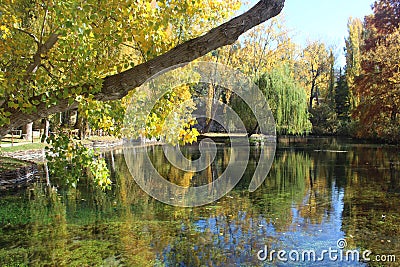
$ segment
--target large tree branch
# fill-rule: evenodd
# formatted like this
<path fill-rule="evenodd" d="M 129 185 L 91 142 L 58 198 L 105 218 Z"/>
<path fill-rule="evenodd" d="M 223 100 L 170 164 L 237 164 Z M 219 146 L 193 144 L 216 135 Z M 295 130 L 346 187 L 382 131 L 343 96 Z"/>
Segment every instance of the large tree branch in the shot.
<path fill-rule="evenodd" d="M 29 64 L 28 68 L 27 66 L 25 80 L 29 79 L 30 75 L 35 72 L 40 65 L 42 59 L 42 55 L 46 55 L 48 52 L 55 44 L 58 41 L 59 35 L 54 33 L 53 34 L 52 33 L 44 44 L 38 43 L 38 47 L 37 51 L 33 57 L 33 60 L 31 64 Z"/>
<path fill-rule="evenodd" d="M 141 85 L 151 76 L 169 67 L 182 63 L 189 62 L 206 54 L 211 51 L 223 46 L 232 44 L 238 39 L 241 34 L 275 16 L 279 14 L 282 9 L 284 4 L 284 0 L 261 0 L 253 8 L 241 15 L 211 30 L 204 35 L 188 41 L 175 47 L 171 50 L 155 58 L 121 73 L 111 76 L 105 78 L 102 90 L 95 98 L 98 100 L 108 100 L 119 99 L 127 94 L 131 90 Z"/>
<path fill-rule="evenodd" d="M 120 73 L 104 78 L 101 91 L 94 95 L 94 99 L 102 101 L 113 100 L 122 98 L 131 90 L 143 84 L 149 78 L 155 74 L 172 66 L 183 63 L 189 62 L 206 54 L 211 51 L 223 46 L 232 44 L 238 39 L 241 34 L 258 25 L 279 14 L 283 8 L 285 0 L 261 0 L 252 8 L 243 14 L 211 30 L 202 36 L 190 40 L 177 46 L 169 51 L 151 60 Z M 71 105 L 68 104 L 68 99 L 60 99 L 56 105 L 50 107 L 46 107 L 46 103 L 42 103 L 37 106 L 37 111 L 31 114 L 25 114 L 20 111 L 8 108 L 7 111 L 11 112 L 10 123 L 7 127 L 0 128 L 0 136 L 2 136 L 11 129 L 15 128 L 40 118 L 77 106 L 76 101 Z M 58 36 L 51 36 L 44 46 L 44 49 L 50 49 L 53 44 L 57 41 Z M 38 66 L 36 62 L 30 66 L 28 70 Z M 40 99 L 40 95 L 34 98 Z"/>

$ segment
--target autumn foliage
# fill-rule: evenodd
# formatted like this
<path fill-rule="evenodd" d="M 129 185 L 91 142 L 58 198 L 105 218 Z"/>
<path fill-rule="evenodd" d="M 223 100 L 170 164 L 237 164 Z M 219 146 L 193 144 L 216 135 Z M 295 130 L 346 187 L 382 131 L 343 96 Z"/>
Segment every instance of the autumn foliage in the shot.
<path fill-rule="evenodd" d="M 363 33 L 363 45 L 361 45 L 361 72 L 355 79 L 355 83 L 353 87 L 353 93 L 359 97 L 360 101 L 359 105 L 353 110 L 353 117 L 360 121 L 358 135 L 360 137 L 368 137 L 398 140 L 400 135 L 400 124 L 399 120 L 400 104 L 400 30 L 399 26 L 400 20 L 400 0 L 381 0 L 374 3 L 373 8 L 373 14 L 365 18 Z"/>

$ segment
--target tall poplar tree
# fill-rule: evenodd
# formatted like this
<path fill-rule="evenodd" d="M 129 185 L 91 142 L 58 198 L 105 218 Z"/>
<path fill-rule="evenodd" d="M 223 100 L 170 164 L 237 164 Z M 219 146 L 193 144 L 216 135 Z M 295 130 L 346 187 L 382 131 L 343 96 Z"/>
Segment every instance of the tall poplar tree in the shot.
<path fill-rule="evenodd" d="M 360 76 L 361 68 L 361 47 L 363 43 L 363 24 L 361 20 L 357 18 L 352 18 L 350 17 L 347 24 L 348 30 L 348 36 L 345 40 L 346 64 L 346 70 L 345 70 L 347 85 L 349 89 L 350 96 L 349 97 L 350 107 L 352 110 L 355 109 L 359 102 L 359 100 L 355 92 L 354 83 L 355 77 Z"/>

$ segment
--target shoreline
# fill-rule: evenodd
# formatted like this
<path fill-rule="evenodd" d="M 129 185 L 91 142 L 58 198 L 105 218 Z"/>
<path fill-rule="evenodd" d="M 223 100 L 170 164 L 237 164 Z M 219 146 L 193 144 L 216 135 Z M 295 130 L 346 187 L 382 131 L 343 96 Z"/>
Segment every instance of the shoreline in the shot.
<path fill-rule="evenodd" d="M 0 172 L 0 191 L 16 188 L 19 188 L 29 183 L 34 180 L 35 176 L 38 172 L 38 164 L 32 161 L 13 158 L 7 157 L 1 157 L 0 162 L 4 165 Z"/>
<path fill-rule="evenodd" d="M 331 138 L 348 139 L 352 139 L 355 143 L 372 144 L 394 146 L 398 146 L 398 144 L 384 143 L 375 140 L 357 139 L 359 138 L 337 136 L 325 135 L 313 135 L 301 136 L 283 135 L 277 137 L 277 145 L 281 143 L 293 143 L 302 142 L 306 140 L 331 139 Z M 45 151 L 44 147 L 39 149 L 34 149 L 24 150 L 12 152 L 0 152 L 0 156 L 12 158 L 22 160 L 31 161 L 35 163 L 45 163 Z M 101 152 L 105 152 L 114 149 L 123 148 L 124 139 L 116 139 L 114 140 L 89 140 L 90 143 L 84 144 L 85 146 L 90 148 L 97 149 Z M 210 136 L 206 134 L 202 138 L 223 138 L 228 136 L 220 135 Z M 160 142 L 154 142 L 150 141 L 145 143 L 141 145 L 151 145 L 160 144 Z"/>
<path fill-rule="evenodd" d="M 46 149 L 43 148 L 39 149 L 34 149 L 24 150 L 13 152 L 2 152 L 0 156 L 12 158 L 25 161 L 31 161 L 35 163 L 44 163 L 45 161 L 45 150 Z M 85 146 L 91 148 L 95 149 L 99 149 L 101 152 L 106 151 L 110 149 L 115 149 L 123 146 L 123 142 L 122 138 L 117 140 L 107 141 L 89 141 L 92 143 L 85 144 Z"/>

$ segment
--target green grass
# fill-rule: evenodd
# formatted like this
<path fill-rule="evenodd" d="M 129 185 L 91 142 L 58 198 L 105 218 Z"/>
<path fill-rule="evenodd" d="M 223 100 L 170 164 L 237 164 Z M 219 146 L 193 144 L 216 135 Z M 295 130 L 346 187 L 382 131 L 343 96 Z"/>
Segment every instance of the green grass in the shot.
<path fill-rule="evenodd" d="M 10 134 L 8 134 L 1 139 L 1 143 L 9 144 L 12 143 L 23 143 L 32 142 L 31 140 L 27 140 L 17 137 L 19 136 L 15 136 L 12 139 Z M 34 142 L 39 142 L 40 140 L 40 138 L 39 137 L 35 137 L 34 140 Z"/>
<path fill-rule="evenodd" d="M 0 157 L 0 172 L 10 171 L 13 170 L 23 167 L 24 167 L 31 165 L 27 162 L 12 158 L 4 157 Z"/>
<path fill-rule="evenodd" d="M 10 146 L 8 145 L 12 142 L 8 138 L 4 138 L 3 140 L 2 138 L 0 145 L 3 144 L 7 144 L 7 147 L 0 147 L 0 155 L 2 152 L 4 153 L 23 152 L 21 151 L 33 150 L 42 149 L 49 144 L 43 143 L 38 143 L 39 139 L 35 139 L 36 143 L 28 143 L 21 145 Z M 82 141 L 83 144 L 91 144 L 93 140 L 94 141 L 103 141 L 108 142 L 120 140 L 118 138 L 110 136 L 92 136 Z M 14 143 L 27 142 L 27 141 L 20 139 L 14 139 Z"/>
<path fill-rule="evenodd" d="M 0 153 L 2 152 L 7 153 L 18 152 L 30 150 L 42 149 L 47 145 L 43 143 L 30 143 L 28 144 L 21 145 L 9 147 L 1 147 L 0 149 Z"/>

